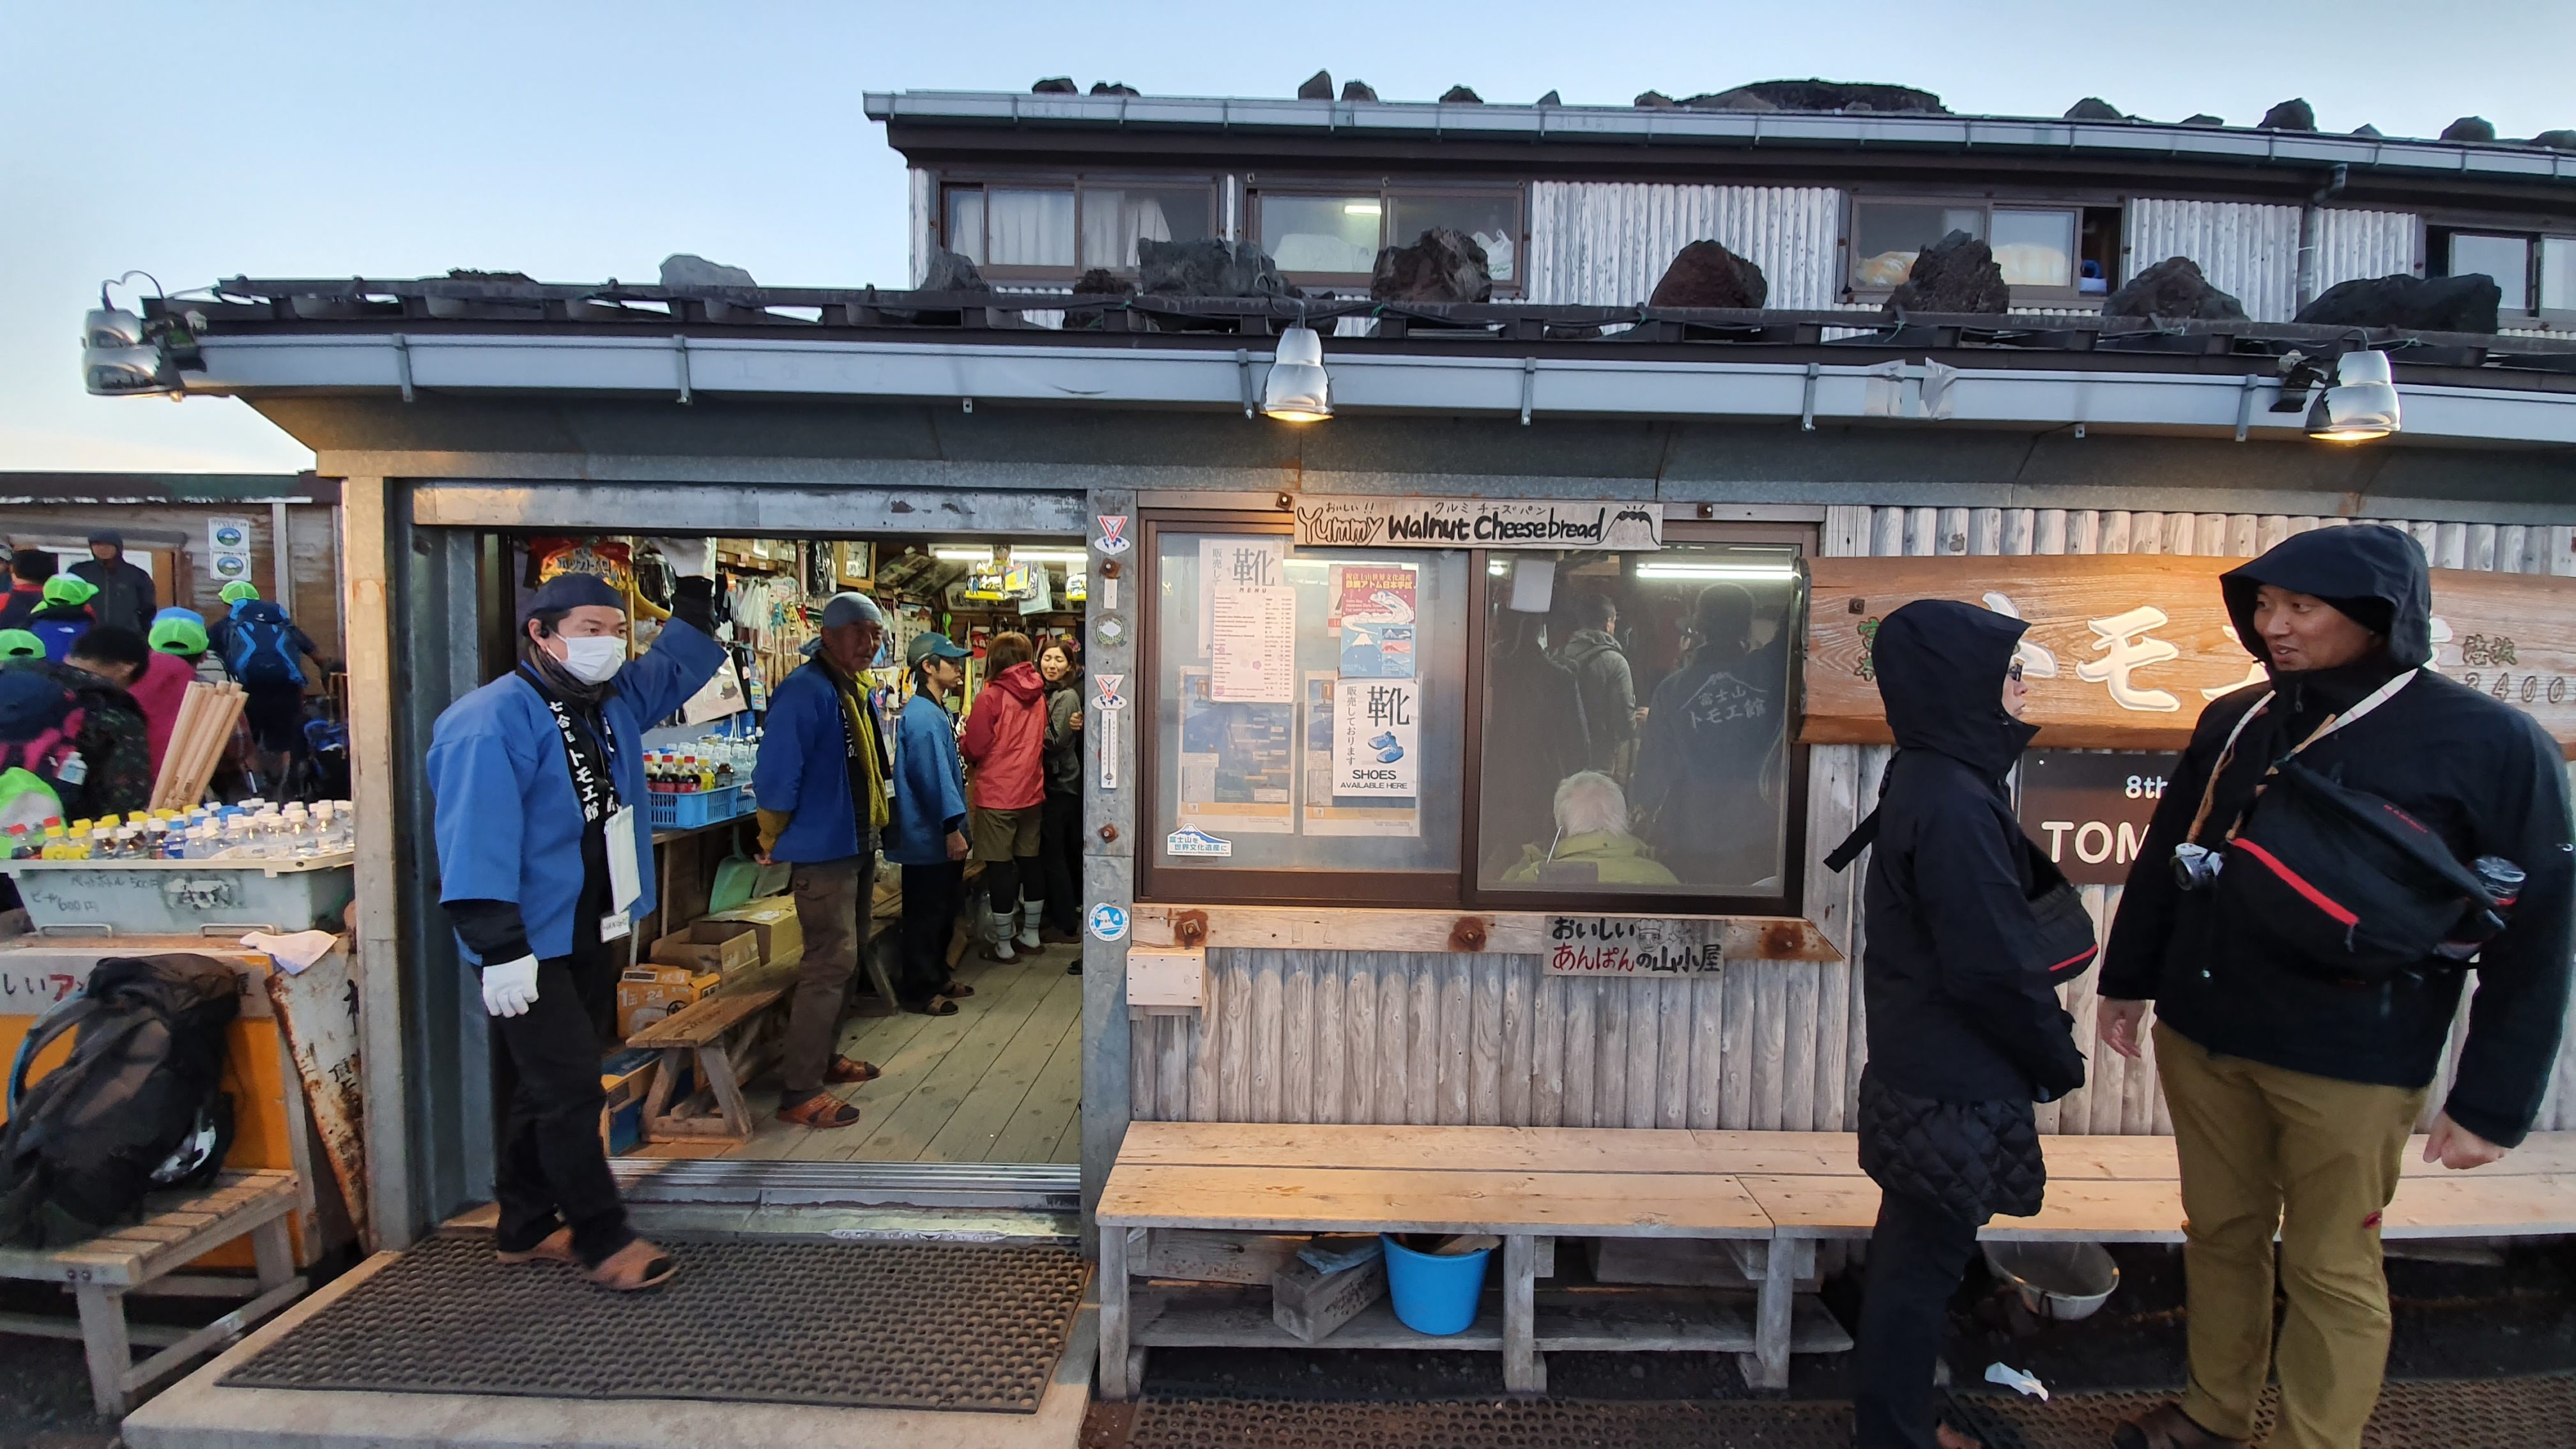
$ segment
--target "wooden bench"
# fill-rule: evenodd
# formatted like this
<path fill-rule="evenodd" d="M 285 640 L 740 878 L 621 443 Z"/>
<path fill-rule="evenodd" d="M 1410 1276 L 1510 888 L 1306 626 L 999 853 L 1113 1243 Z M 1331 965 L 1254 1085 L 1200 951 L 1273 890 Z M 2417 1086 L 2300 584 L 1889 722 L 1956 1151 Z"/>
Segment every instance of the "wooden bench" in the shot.
<path fill-rule="evenodd" d="M 127 1413 L 133 1395 L 170 1374 L 199 1353 L 228 1343 L 305 1292 L 305 1279 L 295 1272 L 288 1222 L 298 1203 L 297 1180 L 290 1171 L 225 1171 L 206 1192 L 154 1194 L 141 1221 L 78 1244 L 46 1250 L 0 1248 L 0 1277 L 60 1283 L 76 1297 L 78 1325 L 42 1315 L 0 1313 L 0 1331 L 82 1339 L 97 1411 L 111 1419 Z M 248 1290 L 249 1301 L 200 1329 L 127 1324 L 122 1303 L 127 1294 L 240 1297 Z M 230 1277 L 180 1274 L 176 1270 L 245 1234 L 251 1237 L 256 1268 L 255 1287 Z M 142 1364 L 132 1363 L 132 1343 L 163 1346 Z"/>
<path fill-rule="evenodd" d="M 786 996 L 785 989 L 765 989 L 705 998 L 627 1038 L 628 1047 L 657 1050 L 661 1056 L 643 1108 L 643 1135 L 649 1141 L 680 1137 L 729 1139 L 747 1143 L 756 1131 L 742 1089 L 774 1056 L 778 1047 L 778 1006 Z M 690 1096 L 673 1103 L 679 1072 L 694 1053 L 698 1072 Z"/>
<path fill-rule="evenodd" d="M 1508 1389 L 1542 1392 L 1546 1351 L 1735 1351 L 1755 1387 L 1785 1388 L 1790 1354 L 1848 1350 L 1851 1339 L 1797 1284 L 1814 1275 L 1819 1241 L 1866 1237 L 1875 1221 L 1879 1190 L 1858 1168 L 1856 1138 L 1842 1133 L 1133 1122 L 1100 1198 L 1101 1394 L 1116 1401 L 1140 1387 L 1145 1351 L 1154 1346 L 1306 1346 L 1271 1322 L 1263 1287 L 1132 1282 L 1157 1262 L 1155 1232 L 1297 1233 L 1375 1231 L 1488 1232 L 1502 1237 L 1500 1302 L 1460 1335 L 1434 1338 L 1406 1330 L 1381 1303 L 1322 1341 L 1328 1347 L 1499 1350 Z M 1994 1219 L 1985 1238 L 2180 1242 L 2182 1214 L 2172 1139 L 2159 1137 L 2044 1137 L 2052 1184 L 2037 1217 Z M 2487 1237 L 2576 1231 L 2576 1134 L 2541 1134 L 2500 1164 L 2463 1174 L 2420 1163 L 2418 1138 L 2384 1229 L 2389 1237 Z M 1722 1240 L 1755 1290 L 1751 1314 L 1709 1290 L 1560 1286 L 1540 1295 L 1533 1280 L 1550 1276 L 1557 1237 Z"/>

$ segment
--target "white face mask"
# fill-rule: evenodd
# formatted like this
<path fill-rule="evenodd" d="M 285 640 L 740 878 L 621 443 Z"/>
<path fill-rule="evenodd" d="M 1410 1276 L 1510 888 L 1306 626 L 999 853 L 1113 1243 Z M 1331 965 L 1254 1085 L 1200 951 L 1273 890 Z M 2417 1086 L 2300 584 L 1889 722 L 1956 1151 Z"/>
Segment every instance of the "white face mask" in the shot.
<path fill-rule="evenodd" d="M 626 661 L 627 645 L 624 639 L 614 636 L 566 637 L 562 639 L 565 651 L 562 663 L 567 672 L 585 684 L 599 685 L 613 678 Z"/>

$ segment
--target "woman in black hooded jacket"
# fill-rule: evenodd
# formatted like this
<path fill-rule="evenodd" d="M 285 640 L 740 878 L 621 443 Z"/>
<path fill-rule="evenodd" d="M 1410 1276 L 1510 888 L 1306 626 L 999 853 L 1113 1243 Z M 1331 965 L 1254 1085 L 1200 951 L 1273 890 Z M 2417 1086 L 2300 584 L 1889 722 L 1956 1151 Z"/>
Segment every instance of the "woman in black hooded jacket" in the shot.
<path fill-rule="evenodd" d="M 1990 1216 L 2036 1213 L 2046 1179 L 2031 1105 L 2080 1087 L 2086 1066 L 2048 977 L 2063 949 L 2047 946 L 2032 906 L 2039 854 L 2018 825 L 2003 782 L 2036 730 L 2018 719 L 2024 694 L 2016 658 L 2023 622 L 1960 602 L 1924 599 L 1891 612 L 1874 636 L 1874 670 L 1897 747 L 1874 816 L 1874 849 L 1863 890 L 1867 940 L 1863 970 L 1870 1053 L 1858 1096 L 1860 1163 L 1882 1190 L 1856 1344 L 1856 1443 L 1866 1449 L 1915 1449 L 1973 1443 L 1934 1423 L 1931 1386 L 1948 1301 L 1961 1282 L 1980 1228 Z"/>

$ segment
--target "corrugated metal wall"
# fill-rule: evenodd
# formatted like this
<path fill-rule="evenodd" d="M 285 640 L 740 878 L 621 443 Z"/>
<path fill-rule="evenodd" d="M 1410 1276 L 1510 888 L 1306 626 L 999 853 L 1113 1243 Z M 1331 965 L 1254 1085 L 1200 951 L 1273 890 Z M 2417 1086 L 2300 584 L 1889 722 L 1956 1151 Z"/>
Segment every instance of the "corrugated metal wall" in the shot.
<path fill-rule="evenodd" d="M 2237 297 L 2249 317 L 2258 321 L 2287 321 L 2294 315 L 2300 218 L 2299 207 L 2133 197 L 2124 212 L 2124 278 L 2175 255 L 2193 259 L 2212 284 Z"/>
<path fill-rule="evenodd" d="M 1536 182 L 1530 188 L 1527 299 L 1540 304 L 1631 305 L 1644 302 L 1676 253 L 1691 240 L 1714 239 L 1760 267 L 1768 283 L 1770 308 L 1822 308 L 1838 297 L 1842 193 L 1833 189 L 1627 183 Z"/>
<path fill-rule="evenodd" d="M 2419 218 L 2411 213 L 2329 209 L 2319 212 L 2315 238 L 2317 250 L 2315 287 L 2318 294 L 2343 281 L 2413 273 L 2420 269 Z"/>
<path fill-rule="evenodd" d="M 1867 1043 L 1858 962 L 1866 946 L 1855 903 L 1864 865 L 1838 876 L 1809 859 L 1805 913 L 1848 954 L 1845 963 L 1740 961 L 1713 979 L 1618 982 L 1547 977 L 1536 956 L 1211 949 L 1209 1004 L 1199 1013 L 1132 1017 L 1131 1114 L 1145 1120 L 1533 1125 L 1848 1130 Z M 2142 553 L 2250 557 L 2296 532 L 2349 522 L 2340 518 L 2041 509 L 1834 506 L 1827 510 L 1821 551 L 1835 555 Z M 2171 1130 L 2151 1059 L 2131 1063 L 2095 1045 L 2095 1000 L 2091 976 L 2065 989 L 2093 1067 L 2088 1087 L 2040 1110 L 2043 1131 L 2069 1134 L 2162 1134 Z M 2438 567 L 2576 575 L 2576 528 L 2367 519 L 2408 529 Z M 1810 750 L 1807 839 L 1817 857 L 1847 834 L 1886 767 L 1887 747 L 1829 746 Z M 2576 1013 L 2538 1128 L 2576 1131 Z M 2119 887 L 2085 887 L 2084 900 L 2105 933 L 2117 913 Z"/>

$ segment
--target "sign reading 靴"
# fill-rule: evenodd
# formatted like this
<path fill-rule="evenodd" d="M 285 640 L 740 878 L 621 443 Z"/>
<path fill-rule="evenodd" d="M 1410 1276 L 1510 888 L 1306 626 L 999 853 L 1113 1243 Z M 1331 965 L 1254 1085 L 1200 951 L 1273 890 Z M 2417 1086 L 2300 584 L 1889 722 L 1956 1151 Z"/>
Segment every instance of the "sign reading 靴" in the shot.
<path fill-rule="evenodd" d="M 2102 555 L 1820 558 L 1812 560 L 1802 743 L 1885 743 L 1890 740 L 1876 683 L 1872 645 L 1878 623 L 1903 604 L 1918 598 L 1951 598 L 2011 614 L 2030 623 L 2021 655 L 2040 747 L 2172 750 L 2183 747 L 2207 702 L 2264 677 L 2238 640 L 2219 593 L 2218 575 L 2244 561 L 2236 558 Z M 2436 569 L 2433 580 L 2433 667 L 2441 674 L 2532 714 L 2564 746 L 2576 743 L 2576 579 Z"/>
<path fill-rule="evenodd" d="M 1606 501 L 1560 501 L 1355 496 L 1299 499 L 1294 508 L 1297 547 L 1352 547 L 1653 550 L 1661 548 L 1661 509 L 1654 503 Z"/>

